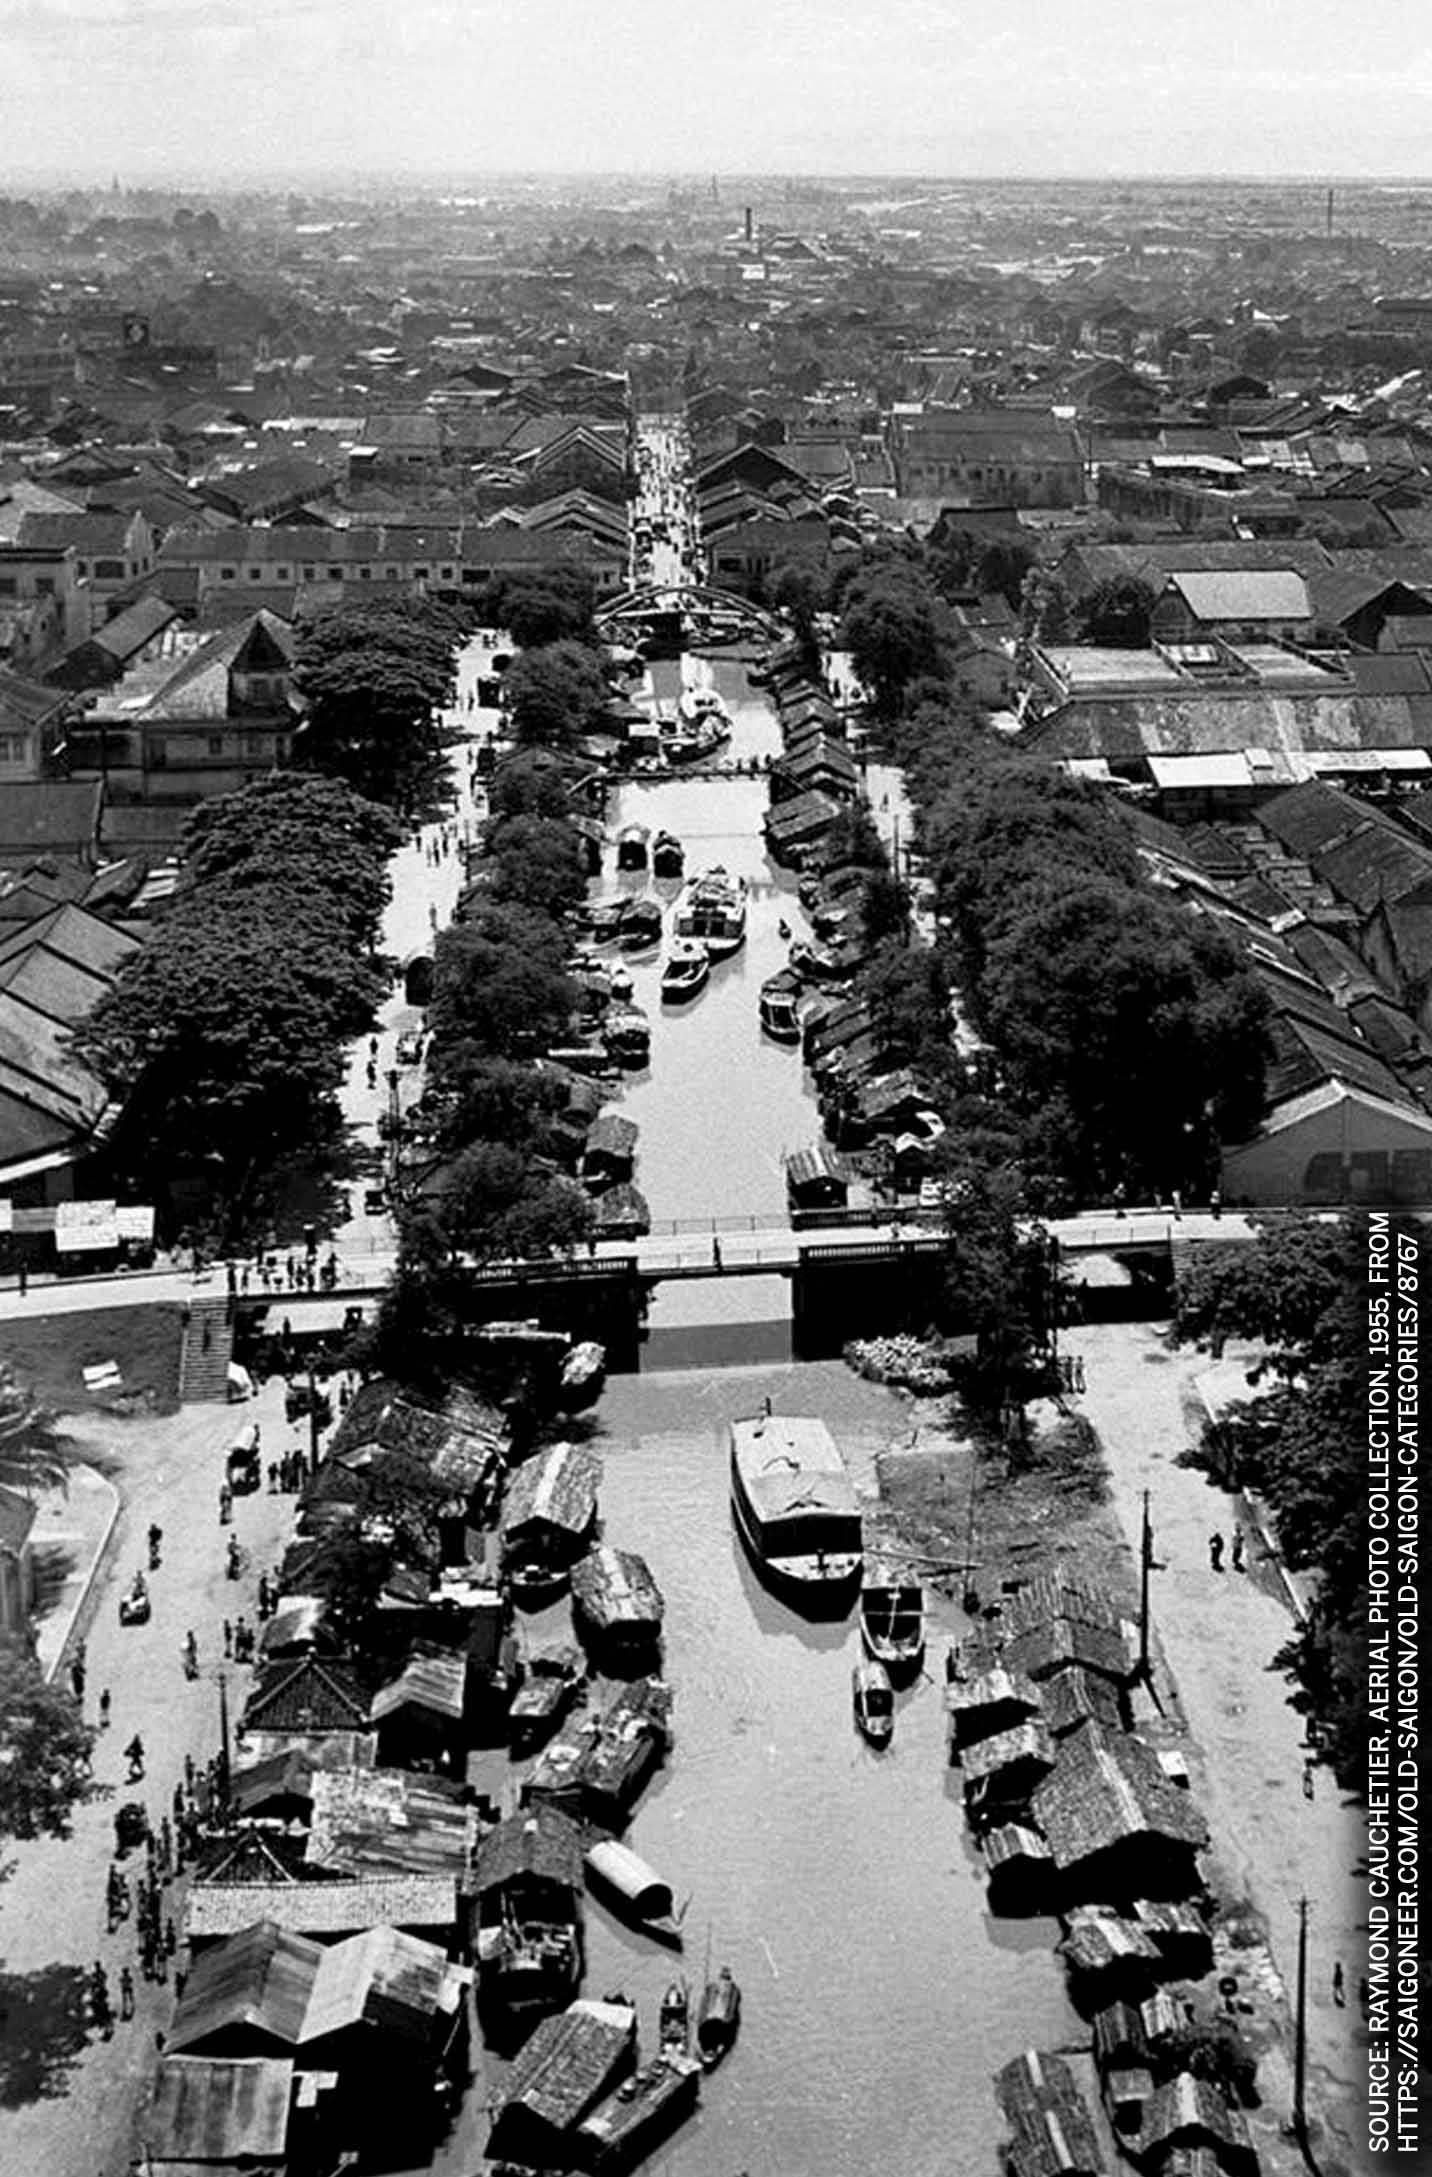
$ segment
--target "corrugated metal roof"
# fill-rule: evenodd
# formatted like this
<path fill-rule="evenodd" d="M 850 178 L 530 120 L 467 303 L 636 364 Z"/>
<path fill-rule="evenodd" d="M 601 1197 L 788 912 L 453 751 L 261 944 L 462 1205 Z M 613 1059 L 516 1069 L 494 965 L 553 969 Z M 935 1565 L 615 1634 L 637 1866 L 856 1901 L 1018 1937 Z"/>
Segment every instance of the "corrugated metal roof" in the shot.
<path fill-rule="evenodd" d="M 143 2133 L 146 2157 L 156 2163 L 201 2162 L 281 2163 L 285 2157 L 294 2068 L 291 2059 L 247 2059 L 238 2061 L 168 2056 L 160 2061 Z"/>

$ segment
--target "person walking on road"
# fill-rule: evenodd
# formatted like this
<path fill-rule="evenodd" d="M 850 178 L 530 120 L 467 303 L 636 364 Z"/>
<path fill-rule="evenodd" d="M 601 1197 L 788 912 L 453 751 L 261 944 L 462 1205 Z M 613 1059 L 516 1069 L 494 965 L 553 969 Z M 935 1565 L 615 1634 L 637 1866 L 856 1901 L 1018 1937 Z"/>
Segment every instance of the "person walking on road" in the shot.
<path fill-rule="evenodd" d="M 144 1777 L 145 1753 L 142 1739 L 137 1733 L 124 1750 L 125 1758 L 129 1766 L 128 1782 L 138 1782 Z"/>
<path fill-rule="evenodd" d="M 190 1681 L 196 1680 L 199 1675 L 199 1667 L 197 1643 L 195 1633 L 191 1630 L 186 1634 L 183 1649 L 183 1666 L 186 1679 Z"/>
<path fill-rule="evenodd" d="M 1233 1571 L 1241 1573 L 1245 1571 L 1245 1537 L 1241 1527 L 1235 1527 L 1232 1538 L 1231 1561 Z"/>
<path fill-rule="evenodd" d="M 1216 1572 L 1223 1572 L 1224 1538 L 1220 1532 L 1216 1532 L 1210 1537 L 1209 1548 L 1210 1567 Z"/>
<path fill-rule="evenodd" d="M 1344 1969 L 1340 1960 L 1334 1963 L 1332 1978 L 1332 1993 L 1334 2004 L 1341 2009 L 1346 2006 Z"/>
<path fill-rule="evenodd" d="M 90 2000 L 92 2020 L 106 2040 L 112 2037 L 114 2019 L 108 1981 L 102 1962 L 96 1960 L 92 1968 L 90 1979 Z"/>
<path fill-rule="evenodd" d="M 109 1689 L 105 1688 L 101 1693 L 99 1699 L 99 1728 L 104 1731 L 109 1727 L 111 1708 L 111 1695 Z"/>
<path fill-rule="evenodd" d="M 120 1992 L 120 2017 L 123 2023 L 133 2019 L 135 2009 L 135 1989 L 132 1969 L 127 1965 L 121 1969 L 119 1982 Z"/>

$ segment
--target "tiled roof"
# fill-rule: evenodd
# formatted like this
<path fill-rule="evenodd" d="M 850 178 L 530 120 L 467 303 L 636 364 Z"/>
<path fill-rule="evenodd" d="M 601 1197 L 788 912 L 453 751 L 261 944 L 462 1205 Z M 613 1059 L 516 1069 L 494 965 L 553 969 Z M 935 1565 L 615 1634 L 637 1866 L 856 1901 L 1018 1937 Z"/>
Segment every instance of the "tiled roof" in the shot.
<path fill-rule="evenodd" d="M 279 1664 L 261 1671 L 244 1708 L 243 1731 L 310 1733 L 367 1729 L 371 1694 L 357 1670 L 349 1664 L 309 1657 L 294 1662 Z"/>

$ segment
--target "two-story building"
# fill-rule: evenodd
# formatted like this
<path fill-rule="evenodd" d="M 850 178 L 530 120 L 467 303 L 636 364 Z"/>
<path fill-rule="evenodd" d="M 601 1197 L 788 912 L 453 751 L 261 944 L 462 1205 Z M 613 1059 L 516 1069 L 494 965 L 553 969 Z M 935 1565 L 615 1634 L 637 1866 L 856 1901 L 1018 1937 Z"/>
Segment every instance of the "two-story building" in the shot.
<path fill-rule="evenodd" d="M 901 496 L 981 505 L 1071 507 L 1084 503 L 1085 463 L 1078 435 L 1070 422 L 1037 410 L 959 410 L 924 408 L 914 412 L 898 411 L 890 422 L 890 450 Z"/>
<path fill-rule="evenodd" d="M 31 513 L 22 518 L 16 541 L 21 546 L 73 550 L 77 579 L 88 585 L 93 602 L 92 617 L 102 620 L 111 602 L 149 575 L 155 563 L 154 533 L 142 512 L 133 512 Z"/>
<path fill-rule="evenodd" d="M 1231 642 L 1303 641 L 1312 638 L 1317 618 L 1304 576 L 1290 569 L 1263 568 L 1225 571 L 1171 572 L 1155 605 L 1151 620 L 1152 639 L 1161 643 L 1185 643 L 1218 638 Z"/>

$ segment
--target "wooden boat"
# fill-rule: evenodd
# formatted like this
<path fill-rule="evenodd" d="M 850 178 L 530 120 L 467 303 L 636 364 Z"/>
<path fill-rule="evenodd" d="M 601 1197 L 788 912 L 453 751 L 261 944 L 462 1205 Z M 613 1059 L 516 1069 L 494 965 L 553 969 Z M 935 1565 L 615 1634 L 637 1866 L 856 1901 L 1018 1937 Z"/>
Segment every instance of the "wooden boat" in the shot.
<path fill-rule="evenodd" d="M 584 1552 L 595 1524 L 601 1467 L 594 1453 L 584 1447 L 561 1442 L 535 1455 L 511 1475 L 500 1521 L 503 1571 L 515 1598 L 530 1605 L 553 1598 L 566 1587 L 572 1565 Z"/>
<path fill-rule="evenodd" d="M 646 1676 L 623 1687 L 604 1712 L 572 1718 L 545 1751 L 522 1790 L 526 1801 L 545 1799 L 579 1818 L 611 1831 L 623 1828 L 647 1781 L 664 1758 L 671 1739 L 671 1692 L 663 1680 Z"/>
<path fill-rule="evenodd" d="M 700 992 L 709 978 L 710 962 L 706 944 L 694 938 L 678 938 L 672 944 L 661 978 L 661 998 L 666 1003 L 685 1002 Z"/>
<path fill-rule="evenodd" d="M 659 2043 L 663 2053 L 672 2050 L 682 2055 L 687 2054 L 690 2028 L 690 2004 L 688 1987 L 684 1979 L 670 1983 L 662 2000 L 659 2017 Z"/>
<path fill-rule="evenodd" d="M 616 845 L 616 866 L 619 871 L 641 871 L 647 869 L 648 863 L 650 831 L 647 827 L 635 824 L 623 828 L 618 834 Z"/>
<path fill-rule="evenodd" d="M 591 1549 L 573 1568 L 571 1577 L 574 1606 L 580 1625 L 605 1656 L 631 1660 L 659 1646 L 665 1601 L 643 1557 L 602 1544 Z"/>
<path fill-rule="evenodd" d="M 645 1196 L 630 1182 L 619 1182 L 597 1198 L 594 1205 L 597 1237 L 608 1240 L 629 1240 L 641 1237 L 650 1231 L 650 1212 Z"/>
<path fill-rule="evenodd" d="M 799 980 L 788 971 L 782 971 L 762 985 L 758 1001 L 759 1018 L 762 1030 L 775 1041 L 797 1046 L 801 1039 L 801 1027 L 798 1011 L 800 989 Z"/>
<path fill-rule="evenodd" d="M 703 940 L 713 961 L 730 956 L 746 941 L 747 889 L 744 879 L 732 877 L 722 865 L 713 866 L 690 881 L 678 899 L 674 914 L 674 927 L 677 937 Z"/>
<path fill-rule="evenodd" d="M 573 2136 L 581 2166 L 598 2177 L 630 2170 L 652 2152 L 698 2104 L 702 2066 L 682 2051 L 663 2049 L 657 2058 L 631 2075 L 581 2122 Z"/>
<path fill-rule="evenodd" d="M 684 849 L 680 840 L 670 833 L 663 830 L 657 833 L 651 849 L 651 865 L 653 873 L 659 879 L 681 878 L 684 871 Z"/>
<path fill-rule="evenodd" d="M 593 903 L 578 911 L 579 926 L 585 929 L 595 944 L 615 943 L 620 933 L 625 912 L 629 902 L 620 900 Z"/>
<path fill-rule="evenodd" d="M 898 1680 L 913 1677 L 922 1662 L 925 1646 L 925 1598 L 922 1584 L 885 1563 L 873 1562 L 866 1565 L 860 1599 L 860 1623 L 862 1640 L 868 1655 Z"/>
<path fill-rule="evenodd" d="M 560 1371 L 557 1402 L 563 1411 L 573 1412 L 595 1403 L 604 1385 L 606 1372 L 606 1350 L 599 1342 L 587 1340 L 576 1343 L 564 1357 Z"/>
<path fill-rule="evenodd" d="M 660 901 L 644 897 L 625 901 L 618 930 L 619 939 L 624 951 L 634 954 L 651 949 L 660 944 L 664 924 L 663 911 Z"/>
<path fill-rule="evenodd" d="M 624 967 L 618 966 L 608 972 L 607 979 L 611 1000 L 619 1005 L 624 1005 L 631 1000 L 634 988 L 633 978 L 629 970 Z"/>
<path fill-rule="evenodd" d="M 758 1570 L 774 1591 L 810 1611 L 847 1608 L 861 1570 L 863 1542 L 861 1512 L 842 1457 L 823 1420 L 768 1414 L 732 1422 L 729 1429 L 733 1513 L 739 1531 Z"/>
<path fill-rule="evenodd" d="M 622 1066 L 637 1069 L 650 1063 L 651 1027 L 649 1017 L 642 1009 L 633 1005 L 626 1005 L 610 1011 L 602 1030 L 603 1045 L 608 1054 Z"/>
<path fill-rule="evenodd" d="M 890 1743 L 894 1727 L 894 1695 L 889 1673 L 882 1664 L 862 1655 L 853 1667 L 852 1684 L 855 1717 L 858 1729 L 871 1745 L 882 1748 Z"/>
<path fill-rule="evenodd" d="M 703 2068 L 709 2071 L 728 2053 L 738 2033 L 741 2013 L 741 1991 L 728 1966 L 723 1966 L 716 1978 L 708 1981 L 698 2004 L 695 2036 L 697 2053 Z"/>
<path fill-rule="evenodd" d="M 503 2087 L 503 2098 L 489 2133 L 485 2152 L 491 2160 L 544 2169 L 570 2167 L 572 2140 L 576 2129 L 635 2065 L 637 2015 L 629 2005 L 580 1998 L 557 2015 L 543 2019 L 514 2062 Z"/>
<path fill-rule="evenodd" d="M 565 2007 L 578 1992 L 583 1968 L 581 1832 L 557 1809 L 537 1806 L 500 1823 L 478 1846 L 473 1878 L 471 1942 L 478 1969 L 478 2003 L 490 2021 L 499 2025 L 523 2022 Z"/>
<path fill-rule="evenodd" d="M 676 1912 L 672 1890 L 632 1849 L 614 1840 L 603 1840 L 587 1849 L 584 1865 L 595 1892 L 605 1896 L 619 1916 L 639 1931 L 679 1948 L 682 1941 L 680 1917 Z"/>
<path fill-rule="evenodd" d="M 533 1654 L 526 1663 L 526 1676 L 508 1706 L 508 1735 L 514 1758 L 533 1751 L 554 1731 L 573 1705 L 585 1681 L 585 1661 L 578 1647 L 570 1644 Z"/>

